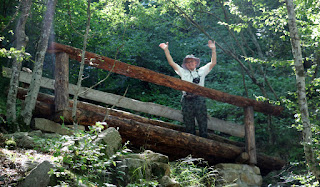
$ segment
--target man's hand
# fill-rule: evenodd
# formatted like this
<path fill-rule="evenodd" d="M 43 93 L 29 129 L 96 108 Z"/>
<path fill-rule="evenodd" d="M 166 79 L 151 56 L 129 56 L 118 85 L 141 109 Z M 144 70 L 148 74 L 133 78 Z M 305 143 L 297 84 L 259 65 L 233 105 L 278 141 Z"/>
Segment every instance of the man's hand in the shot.
<path fill-rule="evenodd" d="M 168 49 L 168 42 L 164 43 L 159 44 L 159 47 L 163 49 L 164 50 Z"/>
<path fill-rule="evenodd" d="M 166 56 L 168 62 L 171 67 L 172 65 L 172 67 L 175 71 L 179 71 L 179 65 L 176 64 L 173 60 L 171 56 L 169 51 L 168 46 L 169 43 L 167 42 L 165 43 L 163 43 L 159 44 L 159 47 L 163 49 Z"/>
<path fill-rule="evenodd" d="M 213 43 L 210 39 L 208 42 L 208 47 L 212 49 L 213 50 L 215 50 L 216 49 L 215 42 L 214 40 Z"/>

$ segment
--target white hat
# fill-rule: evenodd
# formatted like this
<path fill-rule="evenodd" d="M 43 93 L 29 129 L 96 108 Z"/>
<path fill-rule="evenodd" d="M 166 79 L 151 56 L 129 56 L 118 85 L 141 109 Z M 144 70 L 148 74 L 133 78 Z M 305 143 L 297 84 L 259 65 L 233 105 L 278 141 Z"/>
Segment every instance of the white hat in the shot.
<path fill-rule="evenodd" d="M 196 57 L 193 55 L 187 55 L 183 60 L 182 67 L 185 69 L 187 69 L 185 65 L 187 59 L 192 59 L 196 60 L 197 64 L 196 67 L 199 67 L 200 63 L 200 59 Z"/>

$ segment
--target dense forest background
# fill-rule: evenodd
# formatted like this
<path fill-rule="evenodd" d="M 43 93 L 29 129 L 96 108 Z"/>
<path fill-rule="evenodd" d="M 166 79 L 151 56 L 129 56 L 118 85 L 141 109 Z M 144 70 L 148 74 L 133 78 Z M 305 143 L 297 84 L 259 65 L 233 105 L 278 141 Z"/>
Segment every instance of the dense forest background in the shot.
<path fill-rule="evenodd" d="M 184 57 L 188 54 L 193 54 L 201 59 L 201 66 L 210 61 L 211 52 L 207 46 L 208 39 L 215 40 L 217 45 L 217 64 L 206 78 L 206 87 L 225 92 L 234 95 L 242 96 L 283 106 L 285 109 L 280 116 L 270 116 L 260 113 L 255 113 L 256 140 L 258 151 L 267 154 L 280 157 L 288 162 L 287 172 L 302 178 L 311 183 L 314 178 L 308 169 L 304 155 L 302 133 L 303 128 L 297 100 L 296 78 L 288 25 L 288 18 L 285 2 L 281 0 L 218 0 L 214 1 L 202 0 L 92 0 L 91 5 L 91 21 L 87 47 L 88 51 L 168 75 L 178 77 L 168 64 L 163 51 L 158 45 L 163 42 L 169 42 L 169 49 L 175 62 L 181 64 Z M 295 9 L 303 57 L 310 123 L 313 135 L 312 144 L 316 160 L 320 157 L 319 137 L 320 127 L 319 103 L 320 81 L 319 75 L 320 55 L 319 43 L 320 39 L 320 2 L 315 0 L 311 1 L 295 0 Z M 53 41 L 79 48 L 83 48 L 83 35 L 85 34 L 87 18 L 87 0 L 59 0 L 56 6 L 55 15 L 50 34 L 49 43 Z M 109 78 L 95 88 L 107 92 L 123 95 L 127 90 L 126 97 L 168 106 L 180 110 L 180 102 L 181 92 L 179 91 L 115 74 L 111 74 Z M 21 52 L 14 50 L 15 37 L 14 33 L 19 15 L 20 4 L 18 0 L 2 0 L 0 7 L 1 29 L 0 42 L 1 54 L 0 62 L 1 66 L 11 67 L 12 59 Z M 47 0 L 33 0 L 28 20 L 25 28 L 29 41 L 25 49 L 23 66 L 32 69 L 41 32 L 43 16 L 46 9 Z M 243 123 L 243 109 L 235 106 L 207 99 L 208 112 L 211 116 L 221 119 L 238 123 Z M 90 87 L 106 77 L 108 72 L 85 66 L 82 86 Z M 54 70 L 54 58 L 53 54 L 46 54 L 43 66 L 43 76 L 53 78 Z M 70 82 L 76 85 L 80 63 L 70 63 Z M 6 92 L 1 92 L 1 104 L 0 113 L 4 116 L 6 112 Z M 9 79 L 1 78 L 1 89 L 6 90 L 9 86 Z M 229 137 L 218 132 L 216 133 L 239 142 L 244 140 L 234 137 Z M 153 118 L 158 117 L 145 114 L 138 114 Z M 9 121 L 5 127 L 10 129 Z"/>

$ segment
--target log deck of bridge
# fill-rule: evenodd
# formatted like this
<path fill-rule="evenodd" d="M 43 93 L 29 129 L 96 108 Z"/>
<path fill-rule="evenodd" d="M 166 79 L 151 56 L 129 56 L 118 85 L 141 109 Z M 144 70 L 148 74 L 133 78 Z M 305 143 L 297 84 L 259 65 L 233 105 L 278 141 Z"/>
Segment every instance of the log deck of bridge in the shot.
<path fill-rule="evenodd" d="M 238 144 L 232 144 L 204 138 L 182 132 L 183 128 L 175 125 L 163 123 L 156 125 L 152 124 L 153 122 L 147 120 L 141 121 L 127 117 L 114 115 L 118 112 L 110 112 L 106 119 L 108 126 L 119 127 L 119 131 L 124 140 L 129 140 L 134 145 L 139 146 L 143 146 L 167 155 L 173 159 L 182 158 L 191 154 L 194 157 L 201 157 L 213 164 L 221 162 L 236 162 L 240 160 L 248 164 L 256 165 L 265 173 L 275 170 L 281 169 L 285 162 L 280 159 L 256 153 L 254 122 L 254 112 L 260 112 L 270 115 L 279 115 L 283 109 L 281 106 L 274 106 L 268 103 L 262 102 L 239 96 L 236 96 L 212 89 L 200 86 L 172 77 L 161 74 L 144 68 L 131 65 L 106 57 L 91 53 L 86 51 L 85 56 L 87 65 L 145 81 L 179 90 L 190 92 L 218 101 L 231 104 L 239 107 L 243 107 L 244 111 L 244 120 L 245 146 L 243 147 Z M 54 86 L 55 92 L 55 97 L 39 94 L 36 109 L 38 116 L 51 116 L 64 115 L 66 119 L 72 121 L 70 110 L 72 103 L 69 99 L 69 58 L 81 61 L 81 50 L 73 47 L 52 42 L 47 51 L 56 55 L 55 74 Z M 99 106 L 95 106 L 91 104 L 80 102 L 78 108 L 80 124 L 89 125 L 95 124 L 95 122 L 103 120 L 106 112 Z M 20 89 L 19 94 L 22 100 L 24 91 Z M 248 159 L 242 158 L 241 160 L 241 155 L 247 155 Z"/>

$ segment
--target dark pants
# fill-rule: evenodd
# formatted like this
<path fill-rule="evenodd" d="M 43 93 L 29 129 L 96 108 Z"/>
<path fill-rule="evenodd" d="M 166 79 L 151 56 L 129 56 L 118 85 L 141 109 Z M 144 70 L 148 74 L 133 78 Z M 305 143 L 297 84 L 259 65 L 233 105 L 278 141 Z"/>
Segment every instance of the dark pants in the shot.
<path fill-rule="evenodd" d="M 207 110 L 205 98 L 199 96 L 191 97 L 183 96 L 181 101 L 182 107 L 183 120 L 186 126 L 186 132 L 189 133 L 196 135 L 195 126 L 195 119 L 197 120 L 199 127 L 199 135 L 202 137 L 207 137 Z"/>

